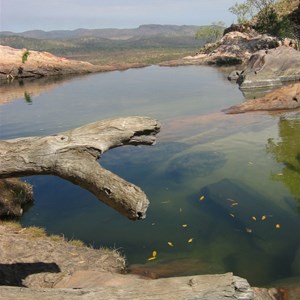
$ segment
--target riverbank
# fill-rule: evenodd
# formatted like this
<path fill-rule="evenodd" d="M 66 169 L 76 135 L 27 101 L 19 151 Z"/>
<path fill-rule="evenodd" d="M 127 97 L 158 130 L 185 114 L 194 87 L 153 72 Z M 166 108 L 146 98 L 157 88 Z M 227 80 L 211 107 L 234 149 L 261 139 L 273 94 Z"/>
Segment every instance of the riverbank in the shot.
<path fill-rule="evenodd" d="M 130 64 L 126 63 L 122 64 L 100 65 L 96 65 L 83 61 L 72 60 L 56 56 L 48 52 L 30 51 L 26 49 L 17 49 L 6 46 L 0 46 L 0 70 L 1 68 L 0 77 L 0 81 L 12 81 L 16 79 L 33 78 L 39 78 L 51 76 L 56 76 L 79 75 L 91 73 L 112 71 L 117 70 L 125 70 L 131 68 L 138 68 L 146 66 L 145 64 Z"/>
<path fill-rule="evenodd" d="M 219 299 L 258 299 L 265 300 L 282 299 L 287 291 L 283 289 L 273 289 L 251 288 L 247 281 L 230 273 L 214 275 L 201 275 L 150 280 L 136 275 L 126 274 L 126 262 L 124 258 L 117 250 L 103 249 L 93 249 L 85 246 L 79 241 L 66 241 L 62 236 L 47 236 L 40 227 L 23 228 L 15 222 L 0 222 L 0 250 L 1 254 L 0 271 L 0 299 L 15 299 L 22 294 L 22 299 L 70 299 L 140 299 L 142 294 L 144 299 L 170 299 L 170 295 L 176 292 L 176 299 L 187 299 L 187 297 L 196 297 L 214 300 Z"/>

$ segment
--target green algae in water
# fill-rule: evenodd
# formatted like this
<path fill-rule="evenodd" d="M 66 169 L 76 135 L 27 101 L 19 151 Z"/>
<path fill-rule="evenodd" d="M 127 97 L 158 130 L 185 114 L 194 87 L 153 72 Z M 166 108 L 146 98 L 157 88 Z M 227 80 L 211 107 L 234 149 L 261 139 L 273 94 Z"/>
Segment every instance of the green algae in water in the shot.
<path fill-rule="evenodd" d="M 272 138 L 268 140 L 267 148 L 267 152 L 271 154 L 277 162 L 283 164 L 282 172 L 272 175 L 272 179 L 283 183 L 287 186 L 291 193 L 297 199 L 300 205 L 300 120 L 295 118 L 290 119 L 282 117 L 280 118 L 278 123 L 279 141 L 275 142 Z"/>

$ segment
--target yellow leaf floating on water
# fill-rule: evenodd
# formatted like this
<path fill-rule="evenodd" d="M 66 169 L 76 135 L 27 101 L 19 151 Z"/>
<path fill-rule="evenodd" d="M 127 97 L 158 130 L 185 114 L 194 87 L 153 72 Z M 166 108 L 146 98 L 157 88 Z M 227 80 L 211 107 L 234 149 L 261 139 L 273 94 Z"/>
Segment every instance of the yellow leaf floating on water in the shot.
<path fill-rule="evenodd" d="M 198 199 L 201 201 L 203 201 L 205 198 L 203 195 Z"/>
<path fill-rule="evenodd" d="M 261 218 L 262 222 L 263 221 L 267 219 L 267 216 L 263 215 Z"/>
<path fill-rule="evenodd" d="M 231 207 L 237 206 L 238 204 L 238 202 L 233 202 L 231 205 Z"/>
<path fill-rule="evenodd" d="M 279 224 L 277 224 L 275 225 L 276 229 L 280 229 L 281 225 Z"/>
<path fill-rule="evenodd" d="M 167 243 L 170 247 L 174 247 L 174 246 L 172 242 L 169 242 Z"/>
<path fill-rule="evenodd" d="M 182 208 L 180 208 L 179 210 L 180 214 L 182 212 Z"/>
<path fill-rule="evenodd" d="M 235 215 L 231 213 L 229 215 L 233 218 L 235 218 Z"/>
<path fill-rule="evenodd" d="M 192 243 L 193 242 L 193 238 L 190 238 L 188 241 L 188 243 Z"/>
<path fill-rule="evenodd" d="M 155 260 L 157 258 L 155 257 L 151 257 L 146 260 L 150 261 Z"/>
<path fill-rule="evenodd" d="M 252 229 L 248 228 L 246 228 L 246 232 L 248 233 L 252 233 Z"/>
<path fill-rule="evenodd" d="M 152 257 L 156 257 L 157 255 L 157 251 L 154 250 L 152 253 Z"/>
<path fill-rule="evenodd" d="M 254 216 L 252 216 L 252 220 L 256 221 L 258 219 Z"/>
<path fill-rule="evenodd" d="M 188 225 L 186 224 L 182 224 L 183 229 L 184 228 L 188 227 Z"/>

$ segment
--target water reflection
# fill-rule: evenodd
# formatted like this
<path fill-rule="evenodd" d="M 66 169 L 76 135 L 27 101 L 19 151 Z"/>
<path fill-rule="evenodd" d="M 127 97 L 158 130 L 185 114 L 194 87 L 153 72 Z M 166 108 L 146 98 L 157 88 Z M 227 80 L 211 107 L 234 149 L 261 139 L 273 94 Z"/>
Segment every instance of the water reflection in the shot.
<path fill-rule="evenodd" d="M 272 179 L 275 181 L 279 181 L 285 184 L 285 186 L 289 189 L 291 194 L 297 199 L 300 205 L 300 138 L 299 140 L 300 124 L 299 115 L 295 114 L 294 117 L 280 117 L 278 124 L 278 133 L 280 138 L 277 142 L 273 139 L 269 139 L 267 145 L 267 149 L 268 153 L 271 153 L 274 158 L 278 163 L 282 163 L 283 167 L 281 172 L 272 175 Z"/>
<path fill-rule="evenodd" d="M 38 96 L 43 93 L 51 90 L 59 86 L 63 83 L 66 83 L 73 79 L 79 76 L 57 76 L 43 77 L 38 79 L 34 78 L 28 78 L 3 82 L 1 82 L 0 87 L 0 105 L 6 103 L 19 99 L 25 99 L 26 103 L 32 104 L 32 98 Z"/>

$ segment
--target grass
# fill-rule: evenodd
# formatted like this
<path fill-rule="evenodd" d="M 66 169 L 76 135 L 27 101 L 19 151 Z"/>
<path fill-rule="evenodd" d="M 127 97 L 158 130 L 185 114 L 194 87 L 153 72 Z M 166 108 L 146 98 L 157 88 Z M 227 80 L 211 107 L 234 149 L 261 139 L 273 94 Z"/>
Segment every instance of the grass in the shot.
<path fill-rule="evenodd" d="M 56 242 L 66 242 L 74 246 L 79 247 L 85 247 L 85 245 L 83 241 L 74 239 L 75 240 L 67 240 L 63 237 L 65 236 L 55 235 L 48 235 L 45 229 L 40 227 L 35 226 L 25 227 L 23 228 L 21 224 L 17 221 L 13 220 L 0 220 L 0 225 L 9 227 L 10 228 L 14 231 L 18 233 L 23 233 L 27 235 L 29 237 L 34 239 L 37 238 L 48 238 L 53 241 Z"/>
<path fill-rule="evenodd" d="M 94 64 L 101 65 L 111 65 L 134 64 L 141 64 L 148 65 L 157 64 L 162 62 L 176 59 L 196 53 L 199 49 L 196 47 L 190 47 L 186 48 L 146 48 L 116 49 L 104 50 L 93 52 L 89 52 L 74 54 L 66 54 L 66 58 L 78 60 L 87 61 Z"/>

